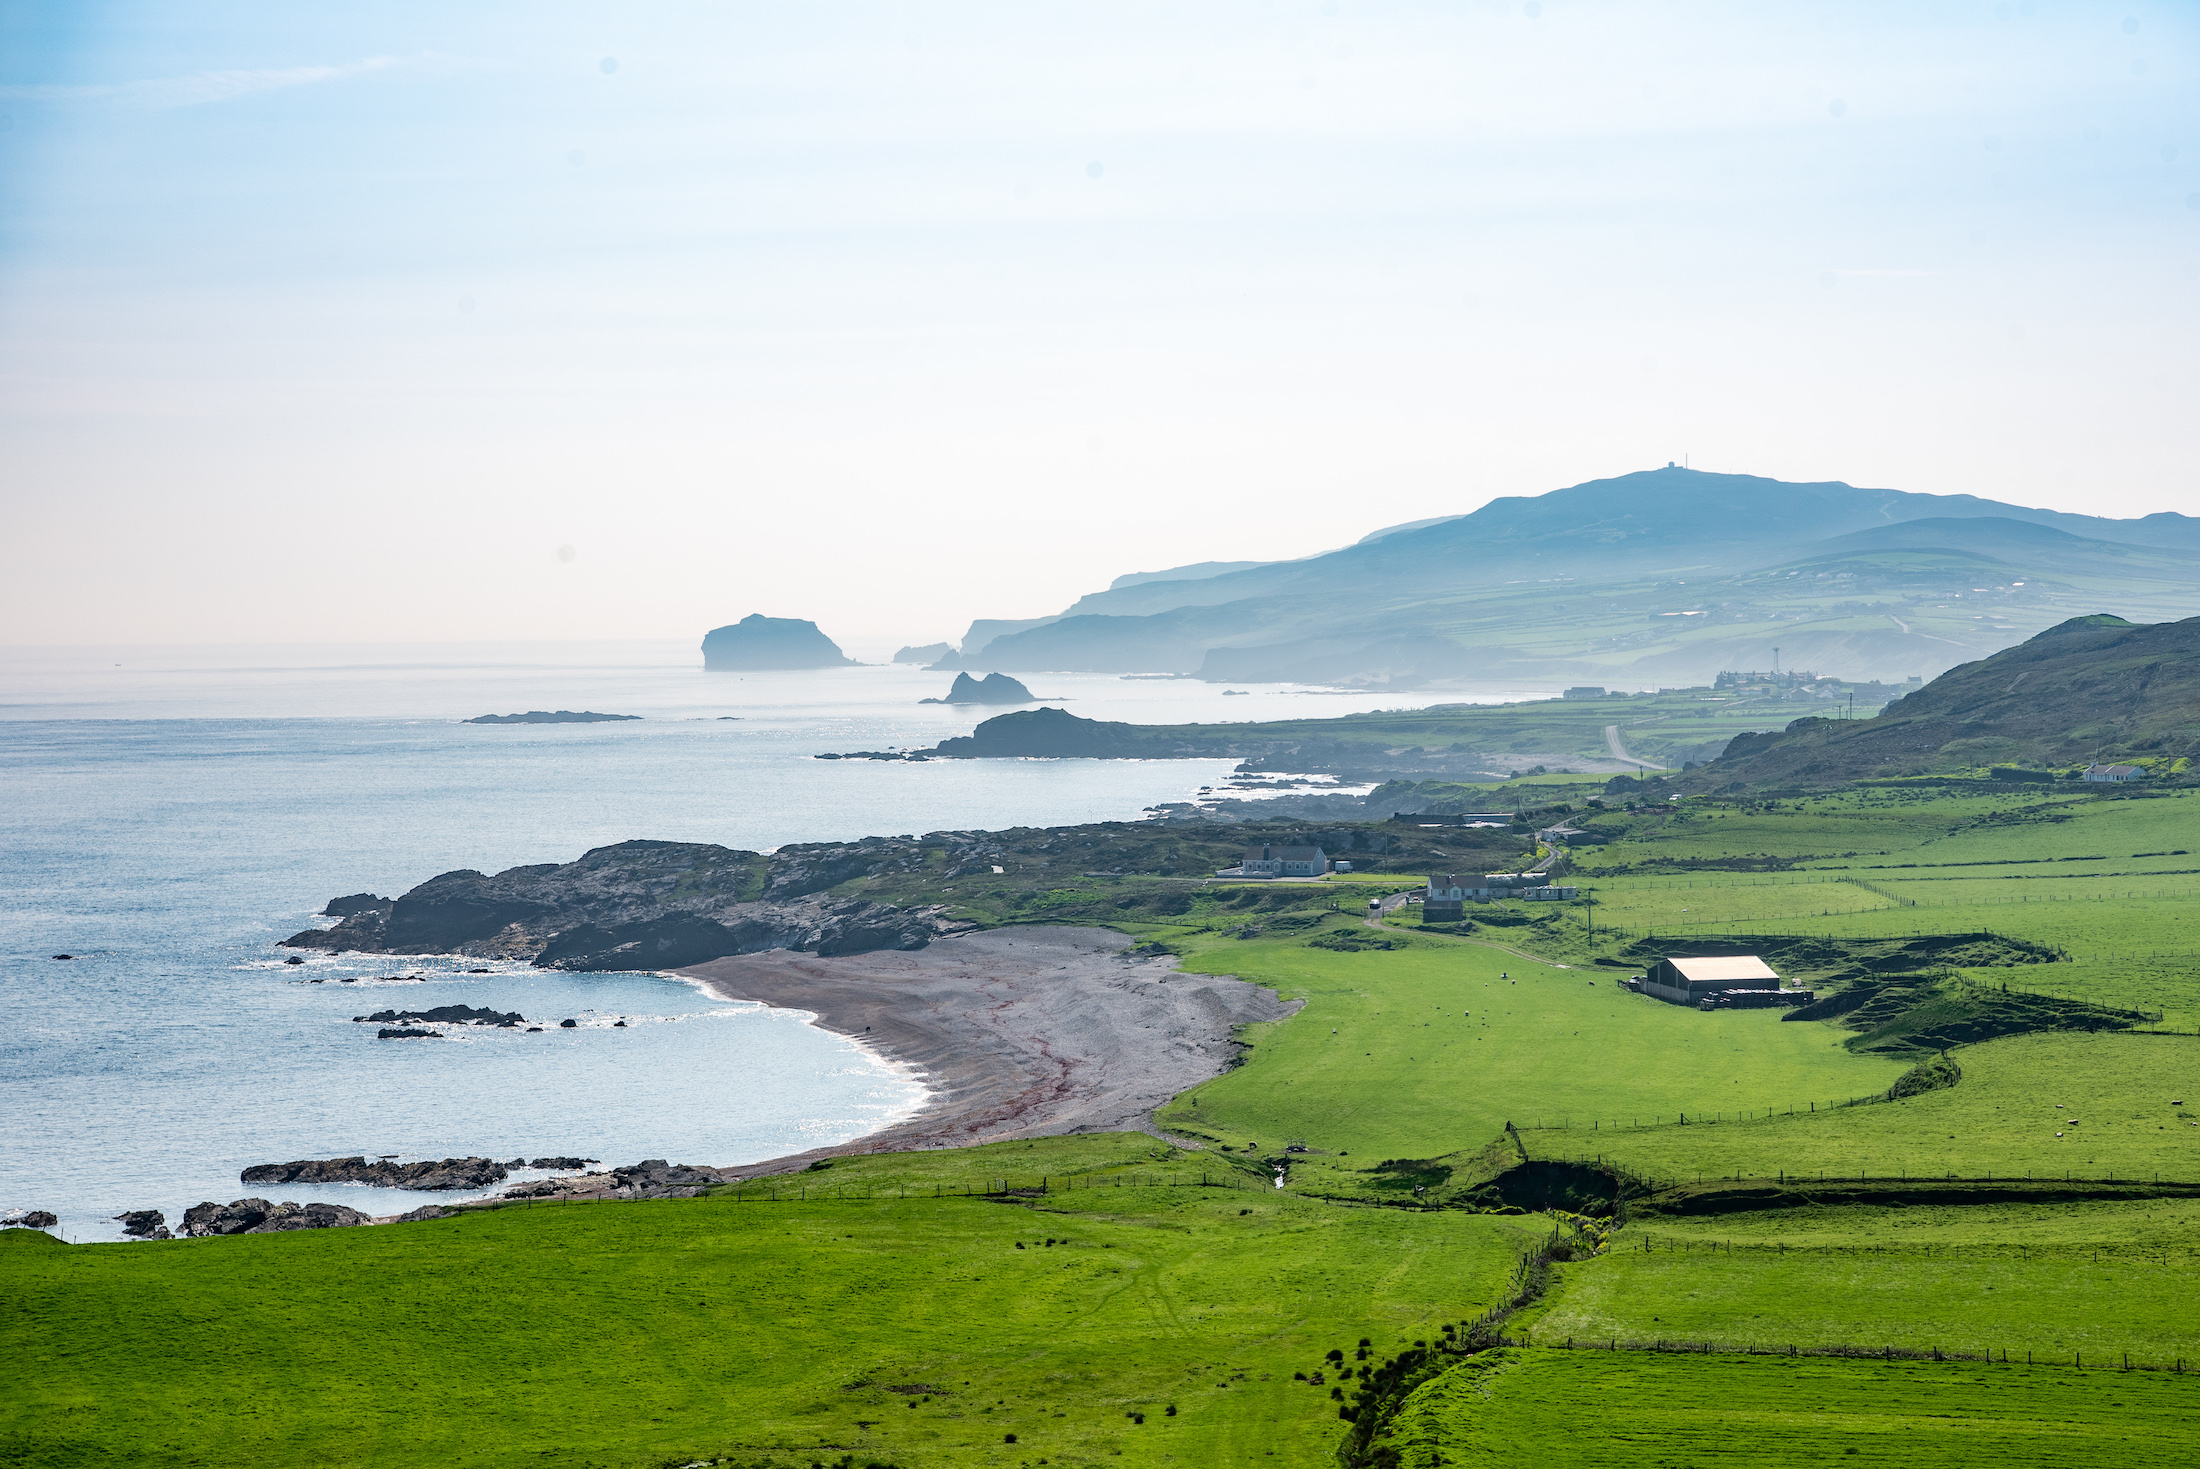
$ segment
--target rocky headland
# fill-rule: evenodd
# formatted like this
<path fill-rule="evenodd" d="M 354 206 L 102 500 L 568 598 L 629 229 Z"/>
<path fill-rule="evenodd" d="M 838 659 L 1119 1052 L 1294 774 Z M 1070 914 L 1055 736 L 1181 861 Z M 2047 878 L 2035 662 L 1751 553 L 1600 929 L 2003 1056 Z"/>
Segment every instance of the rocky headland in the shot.
<path fill-rule="evenodd" d="M 753 614 L 737 623 L 708 631 L 701 645 L 707 671 L 795 670 L 850 666 L 854 663 L 814 622 Z"/>
<path fill-rule="evenodd" d="M 302 1160 L 248 1167 L 239 1174 L 241 1183 L 264 1185 L 301 1184 L 361 1184 L 421 1191 L 476 1190 L 504 1181 L 511 1168 L 529 1166 L 521 1158 L 502 1162 L 479 1157 L 426 1160 L 401 1164 L 386 1160 L 368 1161 L 363 1155 L 336 1159 Z"/>
<path fill-rule="evenodd" d="M 637 970 L 685 966 L 732 954 L 784 948 L 827 955 L 922 947 L 938 937 L 968 929 L 935 906 L 905 908 L 828 894 L 841 883 L 890 871 L 911 859 L 907 843 L 867 838 L 857 843 L 785 847 L 769 856 L 707 844 L 633 841 L 590 851 L 572 863 L 522 866 L 491 875 L 469 870 L 445 873 L 390 901 L 363 894 L 337 901 L 349 912 L 332 928 L 306 930 L 282 941 L 286 948 L 402 954 L 454 954 L 527 960 L 537 967 L 576 971 Z M 437 1019 L 432 1012 L 390 1012 L 390 1019 Z"/>

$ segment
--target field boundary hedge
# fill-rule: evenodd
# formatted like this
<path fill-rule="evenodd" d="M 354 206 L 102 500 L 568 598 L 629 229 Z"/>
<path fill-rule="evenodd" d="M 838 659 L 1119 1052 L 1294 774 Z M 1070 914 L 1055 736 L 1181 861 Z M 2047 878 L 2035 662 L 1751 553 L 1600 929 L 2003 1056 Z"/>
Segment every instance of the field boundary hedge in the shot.
<path fill-rule="evenodd" d="M 2068 1358 L 2025 1351 L 2021 1359 L 2012 1357 L 2008 1349 L 1959 1350 L 1842 1344 L 1806 1346 L 1794 1343 L 1785 1348 L 1675 1339 L 1586 1341 L 1568 1338 L 1564 1346 L 1543 1345 L 1499 1336 L 1488 1341 L 1487 1346 L 1546 1351 L 1589 1350 L 1678 1354 L 1801 1357 L 1829 1357 L 1891 1361 L 1977 1362 L 2033 1366 L 2067 1366 L 2084 1371 L 2083 1353 L 2073 1349 Z M 2095 1363 L 2097 1370 L 2186 1373 L 2182 1357 L 2164 1363 L 2134 1362 L 2130 1352 L 2112 1354 L 2108 1364 Z"/>

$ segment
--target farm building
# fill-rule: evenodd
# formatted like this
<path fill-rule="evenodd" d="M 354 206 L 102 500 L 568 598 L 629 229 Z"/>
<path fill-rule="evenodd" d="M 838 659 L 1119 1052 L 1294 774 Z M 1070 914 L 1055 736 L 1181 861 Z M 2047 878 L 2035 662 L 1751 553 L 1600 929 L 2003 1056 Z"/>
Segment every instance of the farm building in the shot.
<path fill-rule="evenodd" d="M 2092 764 L 2083 773 L 2083 780 L 2089 782 L 2124 783 L 2143 778 L 2146 773 L 2144 767 L 2125 764 Z"/>
<path fill-rule="evenodd" d="M 1758 1006 L 1809 1002 L 1814 992 L 1785 988 L 1778 974 L 1757 955 L 1712 957 L 1667 957 L 1651 968 L 1636 986 L 1641 992 L 1668 1002 L 1707 1008 L 1724 1005 Z"/>
<path fill-rule="evenodd" d="M 1464 915 L 1464 904 L 1469 901 L 1486 902 L 1515 897 L 1529 900 L 1552 901 L 1575 898 L 1579 891 L 1573 886 L 1552 886 L 1547 875 L 1538 873 L 1507 873 L 1503 874 L 1462 874 L 1430 875 L 1423 899 L 1423 921 L 1428 922 L 1459 921 Z"/>

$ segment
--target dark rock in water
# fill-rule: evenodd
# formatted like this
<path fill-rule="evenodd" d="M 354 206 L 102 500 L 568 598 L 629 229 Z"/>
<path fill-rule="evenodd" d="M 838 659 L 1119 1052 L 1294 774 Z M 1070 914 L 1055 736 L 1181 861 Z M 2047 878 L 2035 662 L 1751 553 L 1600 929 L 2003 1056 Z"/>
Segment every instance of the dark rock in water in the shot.
<path fill-rule="evenodd" d="M 919 701 L 926 704 L 941 703 L 953 705 L 972 704 L 1022 704 L 1035 702 L 1034 697 L 1020 681 L 1001 673 L 990 673 L 981 681 L 964 672 L 958 674 L 946 698 Z"/>
<path fill-rule="evenodd" d="M 246 1233 L 261 1223 L 274 1211 L 275 1205 L 268 1200 L 260 1198 L 245 1198 L 223 1205 L 208 1201 L 187 1209 L 183 1221 L 184 1234 L 189 1237 Z"/>
<path fill-rule="evenodd" d="M 902 647 L 893 655 L 892 662 L 897 664 L 933 665 L 954 652 L 953 645 L 943 642 L 927 645 Z"/>
<path fill-rule="evenodd" d="M 392 907 L 394 900 L 366 892 L 330 899 L 321 910 L 322 916 L 341 919 L 376 910 L 386 911 Z"/>
<path fill-rule="evenodd" d="M 419 1222 L 444 1218 L 453 1216 L 457 1211 L 447 1207 L 431 1204 L 425 1204 L 395 1217 L 394 1222 Z"/>
<path fill-rule="evenodd" d="M 813 622 L 797 619 L 779 619 L 753 614 L 737 623 L 711 630 L 701 643 L 707 671 L 808 669 L 849 666 L 853 663 Z"/>
<path fill-rule="evenodd" d="M 295 966 L 299 966 L 305 963 L 304 959 L 299 956 L 294 955 L 286 957 L 284 961 L 286 965 Z"/>
<path fill-rule="evenodd" d="M 515 1158 L 510 1160 L 506 1160 L 501 1166 L 511 1169 L 525 1168 L 529 1166 L 525 1158 Z"/>
<path fill-rule="evenodd" d="M 369 1015 L 354 1017 L 354 1023 L 399 1024 L 467 1024 L 514 1028 L 524 1024 L 526 1018 L 517 1012 L 497 1012 L 486 1008 L 455 1005 L 438 1007 L 423 1011 L 382 1010 Z"/>
<path fill-rule="evenodd" d="M 665 1160 L 657 1159 L 613 1170 L 614 1192 L 629 1196 L 656 1197 L 690 1196 L 723 1180 L 716 1170 L 695 1168 L 688 1165 L 669 1165 Z"/>
<path fill-rule="evenodd" d="M 620 1020 L 614 1023 L 614 1028 L 627 1028 L 627 1022 L 623 1020 Z"/>
<path fill-rule="evenodd" d="M 546 711 L 536 710 L 506 715 L 484 715 L 461 721 L 468 724 L 491 725 L 526 725 L 637 721 L 643 717 L 602 713 L 591 711 Z"/>
<path fill-rule="evenodd" d="M 544 1027 L 538 1026 L 527 1027 L 526 1033 L 543 1033 Z"/>
<path fill-rule="evenodd" d="M 441 1032 L 417 1028 L 394 1028 L 384 1027 L 377 1032 L 377 1039 L 444 1038 Z"/>
<path fill-rule="evenodd" d="M 526 1166 L 537 1169 L 560 1170 L 574 1170 L 597 1163 L 599 1160 L 575 1157 L 542 1157 L 531 1160 Z"/>
<path fill-rule="evenodd" d="M 72 960 L 76 957 L 72 954 L 63 953 L 52 955 L 53 960 L 62 961 Z"/>
<path fill-rule="evenodd" d="M 142 1237 L 150 1236 L 154 1230 L 165 1224 L 165 1216 L 160 1210 L 137 1210 L 124 1213 L 113 1217 L 124 1224 L 124 1233 L 129 1236 Z"/>
<path fill-rule="evenodd" d="M 578 1023 L 576 1019 L 568 1018 L 560 1021 L 560 1028 L 577 1028 Z"/>
<path fill-rule="evenodd" d="M 330 929 L 306 931 L 283 941 L 286 947 L 404 954 L 449 953 L 530 960 L 537 967 L 577 971 L 660 969 L 775 948 L 844 954 L 871 948 L 921 948 L 933 938 L 969 928 L 937 907 L 900 909 L 827 893 L 851 879 L 908 868 L 916 843 L 868 837 L 857 843 L 789 845 L 768 856 L 705 844 L 633 841 L 591 851 L 573 863 L 523 866 L 492 875 L 466 870 L 446 873 L 414 888 L 387 909 L 366 910 Z M 406 1013 L 390 1019 L 441 1021 L 441 1013 Z"/>
<path fill-rule="evenodd" d="M 471 1157 L 398 1164 L 383 1159 L 370 1163 L 362 1156 L 325 1160 L 305 1160 L 249 1167 L 240 1174 L 240 1181 L 250 1184 L 323 1183 L 358 1183 L 423 1191 L 487 1188 L 507 1177 L 506 1166 L 485 1158 Z"/>
<path fill-rule="evenodd" d="M 344 1206 L 319 1203 L 300 1205 L 289 1201 L 275 1206 L 260 1223 L 242 1232 L 261 1233 L 339 1227 L 353 1227 L 371 1224 L 371 1217 L 360 1211 Z"/>
<path fill-rule="evenodd" d="M 58 1225 L 58 1217 L 50 1211 L 32 1209 L 0 1215 L 0 1227 L 52 1228 Z"/>

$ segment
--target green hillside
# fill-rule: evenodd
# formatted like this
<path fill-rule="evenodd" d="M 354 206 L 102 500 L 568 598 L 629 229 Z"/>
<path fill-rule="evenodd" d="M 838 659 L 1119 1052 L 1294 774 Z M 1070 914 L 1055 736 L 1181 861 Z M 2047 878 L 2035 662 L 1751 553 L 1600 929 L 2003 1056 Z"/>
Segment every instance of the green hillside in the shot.
<path fill-rule="evenodd" d="M 1784 731 L 1739 739 L 1690 783 L 1698 788 L 1726 785 L 1834 786 L 1868 776 L 1888 777 L 2007 767 L 2010 773 L 2064 770 L 2095 761 L 2142 761 L 2157 775 L 2180 772 L 2200 750 L 2200 617 L 2142 627 L 2106 614 L 2068 620 L 2015 647 L 1950 671 L 1862 722 L 1802 721 Z"/>

